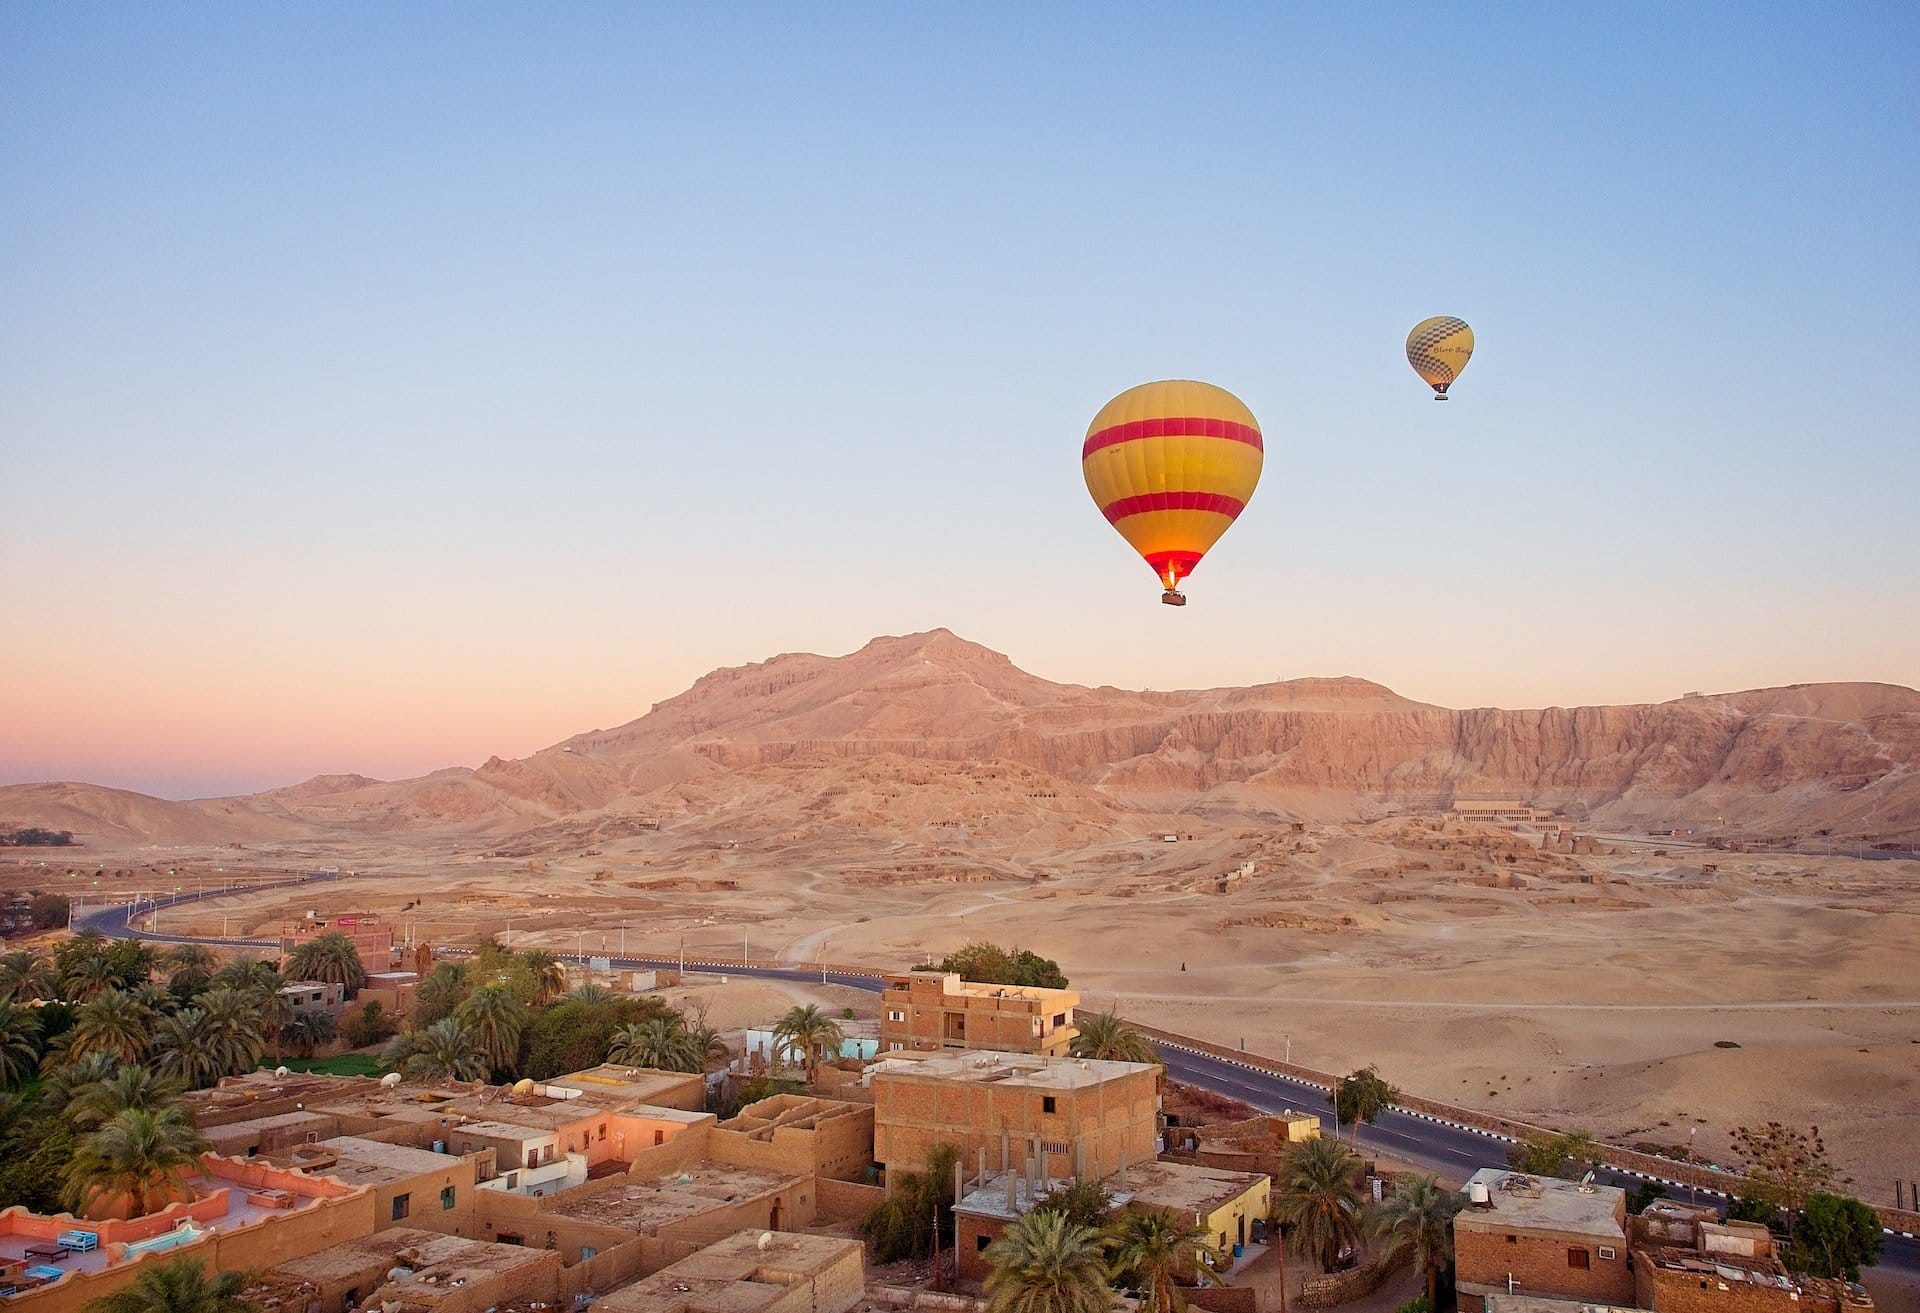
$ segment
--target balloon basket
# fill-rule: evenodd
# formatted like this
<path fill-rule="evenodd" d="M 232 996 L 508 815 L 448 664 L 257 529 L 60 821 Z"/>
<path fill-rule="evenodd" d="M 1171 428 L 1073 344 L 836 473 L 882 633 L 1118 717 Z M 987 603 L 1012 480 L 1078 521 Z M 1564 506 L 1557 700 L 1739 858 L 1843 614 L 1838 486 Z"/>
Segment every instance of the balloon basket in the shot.
<path fill-rule="evenodd" d="M 1164 590 L 1161 600 L 1164 605 L 1183 607 L 1188 603 L 1186 597 L 1181 593 L 1172 589 Z"/>

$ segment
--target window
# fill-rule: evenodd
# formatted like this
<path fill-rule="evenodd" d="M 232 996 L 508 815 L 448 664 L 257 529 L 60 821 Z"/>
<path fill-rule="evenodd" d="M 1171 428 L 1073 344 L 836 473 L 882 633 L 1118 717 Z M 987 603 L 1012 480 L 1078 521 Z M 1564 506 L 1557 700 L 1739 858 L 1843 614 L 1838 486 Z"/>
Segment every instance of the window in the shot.
<path fill-rule="evenodd" d="M 988 1248 L 991 1242 L 991 1237 L 984 1234 L 976 1235 L 976 1252 L 983 1252 Z"/>
<path fill-rule="evenodd" d="M 1570 1247 L 1567 1252 L 1567 1264 L 1570 1269 L 1585 1270 L 1590 1269 L 1590 1254 L 1585 1248 L 1575 1247 Z"/>
<path fill-rule="evenodd" d="M 889 1022 L 901 1022 L 905 1020 L 905 1015 L 904 1011 L 896 1010 L 889 1010 L 887 1014 L 887 1018 Z"/>
<path fill-rule="evenodd" d="M 445 1186 L 440 1192 L 440 1204 L 443 1211 L 452 1210 L 456 1204 L 456 1189 L 452 1186 Z"/>
<path fill-rule="evenodd" d="M 511 1233 L 499 1233 L 496 1237 L 497 1243 L 518 1246 L 523 1245 L 524 1241 L 522 1235 Z"/>
<path fill-rule="evenodd" d="M 1048 1113 L 1053 1113 L 1057 1111 L 1056 1099 L 1054 1095 L 1043 1096 L 1043 1112 Z"/>
<path fill-rule="evenodd" d="M 903 1047 L 902 1043 L 897 1041 L 893 1041 L 889 1043 L 889 1051 L 901 1051 Z"/>
<path fill-rule="evenodd" d="M 406 1193 L 394 1195 L 391 1205 L 391 1220 L 396 1222 L 408 1218 L 410 1211 L 410 1194 Z"/>
<path fill-rule="evenodd" d="M 590 1246 L 583 1246 L 581 1252 L 581 1261 L 589 1260 L 596 1256 L 599 1251 L 595 1248 Z"/>
<path fill-rule="evenodd" d="M 1511 1244 L 1517 1244 L 1517 1236 L 1510 1234 L 1505 1237 L 1506 1243 Z"/>
<path fill-rule="evenodd" d="M 607 1125 L 603 1123 L 598 1126 L 597 1140 L 601 1141 L 605 1141 L 607 1137 Z"/>
<path fill-rule="evenodd" d="M 1598 1249 L 1598 1256 L 1603 1260 L 1615 1260 L 1617 1256 L 1615 1248 L 1607 1246 L 1600 1246 Z"/>

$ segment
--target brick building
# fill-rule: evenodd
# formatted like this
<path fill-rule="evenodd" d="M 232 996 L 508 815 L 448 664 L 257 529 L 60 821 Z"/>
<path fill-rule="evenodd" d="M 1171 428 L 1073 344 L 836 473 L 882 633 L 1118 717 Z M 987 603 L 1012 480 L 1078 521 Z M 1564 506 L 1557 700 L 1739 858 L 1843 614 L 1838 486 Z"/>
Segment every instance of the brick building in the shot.
<path fill-rule="evenodd" d="M 315 918 L 283 923 L 281 935 L 281 953 L 283 960 L 303 944 L 328 932 L 338 932 L 352 942 L 364 970 L 370 976 L 392 970 L 393 935 L 391 926 L 375 914 L 359 914 L 325 919 Z"/>
<path fill-rule="evenodd" d="M 1865 1289 L 1840 1281 L 1789 1274 L 1776 1252 L 1772 1235 L 1763 1225 L 1720 1220 L 1713 1210 L 1658 1201 L 1633 1221 L 1635 1300 L 1640 1307 L 1663 1313 L 1859 1313 L 1874 1307 Z"/>
<path fill-rule="evenodd" d="M 1080 997 L 1074 990 L 965 982 L 956 972 L 918 971 L 887 975 L 882 993 L 880 1052 L 936 1052 L 944 1050 L 996 1050 L 1066 1056 L 1077 1034 L 1073 1013 Z"/>
<path fill-rule="evenodd" d="M 847 1313 L 865 1294 L 863 1248 L 857 1240 L 787 1233 L 767 1237 L 752 1229 L 735 1234 L 632 1284 L 620 1288 L 598 1299 L 594 1306 L 608 1313 Z"/>
<path fill-rule="evenodd" d="M 934 1145 L 953 1144 L 966 1170 L 1020 1170 L 1028 1157 L 1036 1157 L 1040 1176 L 1058 1178 L 1084 1173 L 1101 1176 L 1158 1154 L 1159 1068 L 1153 1065 L 993 1052 L 959 1052 L 914 1059 L 887 1058 L 869 1068 L 865 1078 L 874 1095 L 875 1158 L 888 1172 L 923 1169 Z"/>
<path fill-rule="evenodd" d="M 1631 1305 L 1634 1301 L 1635 1279 L 1629 1259 L 1624 1191 L 1615 1187 L 1586 1185 L 1483 1167 L 1468 1181 L 1469 1204 L 1453 1221 L 1457 1287 L 1462 1311 L 1478 1313 L 1486 1296 L 1497 1293 L 1534 1295 L 1600 1304 Z"/>

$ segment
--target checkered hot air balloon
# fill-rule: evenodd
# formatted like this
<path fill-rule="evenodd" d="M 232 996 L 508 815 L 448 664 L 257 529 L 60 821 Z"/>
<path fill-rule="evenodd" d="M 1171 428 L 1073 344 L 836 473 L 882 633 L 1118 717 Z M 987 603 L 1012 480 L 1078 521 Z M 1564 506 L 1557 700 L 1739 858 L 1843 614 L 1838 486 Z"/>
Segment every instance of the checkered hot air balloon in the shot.
<path fill-rule="evenodd" d="M 1252 496 L 1263 466 L 1263 442 L 1256 418 L 1240 400 L 1226 390 L 1204 382 L 1175 380 L 1146 383 L 1121 393 L 1103 407 L 1090 425 L 1082 448 L 1083 475 L 1090 493 L 1106 518 L 1151 567 L 1163 586 L 1163 603 L 1185 605 L 1177 586 L 1230 526 Z"/>
<path fill-rule="evenodd" d="M 1415 372 L 1435 391 L 1435 401 L 1447 401 L 1447 390 L 1467 365 L 1474 348 L 1474 332 L 1463 320 L 1449 316 L 1436 316 L 1422 321 L 1410 331 L 1406 344 L 1406 355 Z"/>

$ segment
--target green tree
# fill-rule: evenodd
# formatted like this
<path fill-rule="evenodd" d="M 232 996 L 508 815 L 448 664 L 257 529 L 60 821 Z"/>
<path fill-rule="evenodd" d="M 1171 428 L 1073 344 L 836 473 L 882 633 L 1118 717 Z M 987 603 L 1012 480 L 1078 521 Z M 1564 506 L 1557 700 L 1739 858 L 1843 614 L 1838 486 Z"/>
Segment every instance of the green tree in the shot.
<path fill-rule="evenodd" d="M 1442 1187 L 1431 1174 L 1399 1178 L 1392 1193 L 1373 1211 L 1370 1228 L 1383 1244 L 1377 1257 L 1383 1263 L 1410 1252 L 1426 1281 L 1426 1296 L 1432 1306 L 1440 1303 L 1439 1282 L 1441 1271 L 1452 1264 L 1452 1221 L 1465 1204 L 1458 1192 Z"/>
<path fill-rule="evenodd" d="M 74 1152 L 74 1141 L 65 1122 L 44 1108 L 25 1095 L 0 1093 L 0 1209 L 18 1204 L 44 1215 L 60 1212 L 65 1206 L 61 1196 L 62 1175 Z"/>
<path fill-rule="evenodd" d="M 1759 1207 L 1771 1209 L 1791 1215 L 1800 1211 L 1811 1194 L 1826 1190 L 1833 1182 L 1836 1174 L 1816 1125 L 1803 1131 L 1777 1122 L 1768 1122 L 1761 1126 L 1736 1128 L 1732 1138 L 1747 1161 L 1739 1195 Z"/>
<path fill-rule="evenodd" d="M 772 1031 L 776 1057 L 800 1058 L 808 1085 L 814 1082 L 820 1058 L 838 1054 L 843 1038 L 841 1027 L 816 1005 L 808 1004 L 791 1008 L 777 1020 Z"/>
<path fill-rule="evenodd" d="M 866 1215 L 861 1230 L 879 1263 L 926 1258 L 931 1253 L 936 1227 L 945 1246 L 950 1246 L 954 1235 L 952 1208 L 954 1202 L 953 1179 L 958 1158 L 958 1149 L 950 1143 L 937 1143 L 929 1149 L 926 1171 L 905 1171 L 890 1179 L 890 1196 Z"/>
<path fill-rule="evenodd" d="M 456 1017 L 446 1017 L 422 1030 L 414 1031 L 398 1037 L 388 1048 L 384 1059 L 408 1080 L 434 1083 L 461 1080 L 482 1080 L 488 1073 L 488 1061 L 477 1039 Z"/>
<path fill-rule="evenodd" d="M 207 1015 L 202 1009 L 189 1007 L 159 1020 L 153 1033 L 150 1050 L 153 1067 L 161 1075 L 178 1080 L 188 1088 L 198 1089 L 214 1083 L 222 1073 L 222 1066 Z"/>
<path fill-rule="evenodd" d="M 607 1055 L 609 1062 L 668 1071 L 697 1072 L 704 1069 L 704 1056 L 678 1014 L 670 1018 L 656 1018 L 623 1027 L 613 1035 Z"/>
<path fill-rule="evenodd" d="M 194 996 L 193 1006 L 205 1014 L 205 1026 L 212 1057 L 213 1081 L 223 1076 L 242 1074 L 257 1067 L 266 1045 L 261 996 L 257 992 L 221 985 Z"/>
<path fill-rule="evenodd" d="M 298 1008 L 293 1011 L 292 1019 L 282 1030 L 283 1040 L 302 1056 L 309 1057 L 318 1049 L 336 1038 L 338 1031 L 337 1021 L 331 1013 L 319 1008 Z"/>
<path fill-rule="evenodd" d="M 1801 1213 L 1794 1219 L 1786 1260 L 1791 1268 L 1810 1275 L 1859 1282 L 1861 1268 L 1875 1265 L 1880 1255 L 1883 1233 L 1880 1218 L 1874 1210 L 1858 1200 L 1816 1190 L 1807 1194 Z"/>
<path fill-rule="evenodd" d="M 1114 1227 L 1114 1268 L 1123 1284 L 1140 1292 L 1146 1313 L 1182 1313 L 1186 1306 L 1177 1277 L 1189 1272 L 1198 1280 L 1213 1279 L 1213 1270 L 1225 1261 L 1208 1231 L 1182 1214 L 1163 1209 L 1128 1210 Z"/>
<path fill-rule="evenodd" d="M 521 954 L 521 961 L 533 984 L 534 990 L 532 1002 L 535 1007 L 544 1007 L 566 990 L 566 977 L 564 966 L 555 953 L 542 949 L 532 949 Z"/>
<path fill-rule="evenodd" d="M 64 896 L 53 893 L 42 893 L 32 898 L 29 903 L 29 915 L 35 929 L 42 930 L 64 927 L 68 922 L 70 914 L 70 901 Z"/>
<path fill-rule="evenodd" d="M 434 965 L 422 980 L 415 996 L 411 1019 L 415 1028 L 426 1028 L 452 1015 L 475 986 L 467 964 L 458 962 L 439 962 Z"/>
<path fill-rule="evenodd" d="M 355 1050 L 383 1043 L 395 1035 L 396 1029 L 379 1000 L 369 1000 L 345 1018 L 342 1029 L 347 1044 Z"/>
<path fill-rule="evenodd" d="M 74 955 L 60 969 L 60 993 L 67 999 L 77 1003 L 84 1003 L 106 993 L 120 991 L 125 983 L 111 961 L 102 953 Z"/>
<path fill-rule="evenodd" d="M 1350 1127 L 1350 1143 L 1357 1149 L 1361 1122 L 1372 1124 L 1379 1114 L 1392 1106 L 1400 1096 L 1400 1091 L 1380 1076 L 1376 1068 L 1370 1065 L 1347 1076 L 1329 1098 L 1340 1121 Z"/>
<path fill-rule="evenodd" d="M 129 991 L 109 989 L 90 998 L 75 1011 L 73 1028 L 67 1033 L 66 1055 L 70 1058 L 82 1058 L 94 1053 L 105 1053 L 124 1063 L 138 1063 L 144 1059 L 156 1019 L 154 1010 Z"/>
<path fill-rule="evenodd" d="M 209 1148 L 181 1106 L 173 1105 L 152 1112 L 132 1109 L 121 1112 L 99 1130 L 79 1140 L 66 1175 L 66 1202 L 80 1214 L 98 1203 L 121 1198 L 131 1200 L 133 1217 L 146 1216 L 157 1203 L 179 1189 L 185 1176 L 198 1165 L 199 1155 Z"/>
<path fill-rule="evenodd" d="M 1033 1205 L 1034 1209 L 1061 1212 L 1080 1225 L 1096 1228 L 1105 1226 L 1113 1207 L 1112 1194 L 1105 1180 L 1089 1176 L 1075 1179 L 1064 1186 L 1056 1186 Z"/>
<path fill-rule="evenodd" d="M 20 1002 L 57 998 L 58 982 L 51 963 L 44 953 L 30 949 L 21 949 L 0 954 L 0 998 L 10 998 Z"/>
<path fill-rule="evenodd" d="M 1601 1149 L 1593 1135 L 1585 1131 L 1543 1132 L 1528 1136 L 1507 1149 L 1509 1166 L 1520 1172 L 1576 1180 L 1601 1166 Z"/>
<path fill-rule="evenodd" d="M 33 1009 L 15 1005 L 7 995 L 0 995 L 0 1090 L 12 1090 L 24 1084 L 35 1074 L 39 1060 L 39 1024 Z"/>
<path fill-rule="evenodd" d="M 184 989 L 187 997 L 199 992 L 209 984 L 219 964 L 216 955 L 208 947 L 198 944 L 186 943 L 172 946 L 163 955 L 162 961 L 169 986 L 177 990 Z"/>
<path fill-rule="evenodd" d="M 111 1075 L 74 1089 L 66 1098 L 62 1108 L 67 1124 L 75 1135 L 89 1134 L 100 1129 L 126 1111 L 158 1112 L 176 1104 L 182 1086 L 178 1082 L 156 1074 L 145 1066 L 129 1065 L 117 1069 Z"/>
<path fill-rule="evenodd" d="M 616 996 L 603 985 L 588 981 L 577 986 L 566 995 L 567 1000 L 592 1004 L 603 1004 L 613 1001 Z"/>
<path fill-rule="evenodd" d="M 329 930 L 297 945 L 283 964 L 282 975 L 291 980 L 302 980 L 341 985 L 350 996 L 366 983 L 366 973 L 353 942 L 340 932 Z"/>
<path fill-rule="evenodd" d="M 229 962 L 214 973 L 214 985 L 261 995 L 277 992 L 284 982 L 273 962 L 260 958 L 241 958 Z"/>
<path fill-rule="evenodd" d="M 1111 1011 L 1077 1017 L 1078 1031 L 1071 1046 L 1072 1055 L 1080 1058 L 1161 1065 L 1156 1049 L 1130 1024 Z"/>
<path fill-rule="evenodd" d="M 256 1305 L 242 1296 L 246 1280 L 240 1272 L 222 1272 L 209 1278 L 202 1263 L 191 1255 L 144 1263 L 135 1281 L 117 1291 L 84 1304 L 81 1313 L 259 1313 Z"/>
<path fill-rule="evenodd" d="M 51 1115 L 64 1113 L 71 1101 L 90 1086 L 112 1079 L 121 1070 L 121 1064 L 110 1053 L 96 1053 L 74 1058 L 59 1055 L 59 1061 L 51 1053 L 43 1066 L 44 1075 L 39 1101 L 40 1111 Z"/>
<path fill-rule="evenodd" d="M 1006 949 L 989 942 L 978 941 L 947 955 L 934 969 L 960 974 L 964 980 L 975 982 L 1065 989 L 1068 981 L 1056 962 L 1025 949 Z"/>
<path fill-rule="evenodd" d="M 1105 1313 L 1114 1303 L 1099 1232 L 1076 1224 L 1059 1212 L 1029 1212 L 1007 1228 L 1002 1238 L 989 1246 L 985 1256 L 991 1268 L 985 1283 L 987 1313 Z"/>
<path fill-rule="evenodd" d="M 1358 1155 L 1335 1138 L 1313 1138 L 1291 1146 L 1281 1161 L 1273 1207 L 1274 1217 L 1291 1230 L 1290 1241 L 1296 1251 L 1318 1259 L 1324 1271 L 1336 1270 L 1344 1253 L 1358 1246 L 1362 1230 L 1363 1214 L 1360 1181 L 1364 1166 Z"/>
<path fill-rule="evenodd" d="M 478 986 L 459 1006 L 453 1015 L 469 1032 L 493 1072 L 510 1074 L 517 1070 L 521 1040 L 529 1019 L 529 1011 L 525 1003 L 509 985 L 496 983 Z"/>

